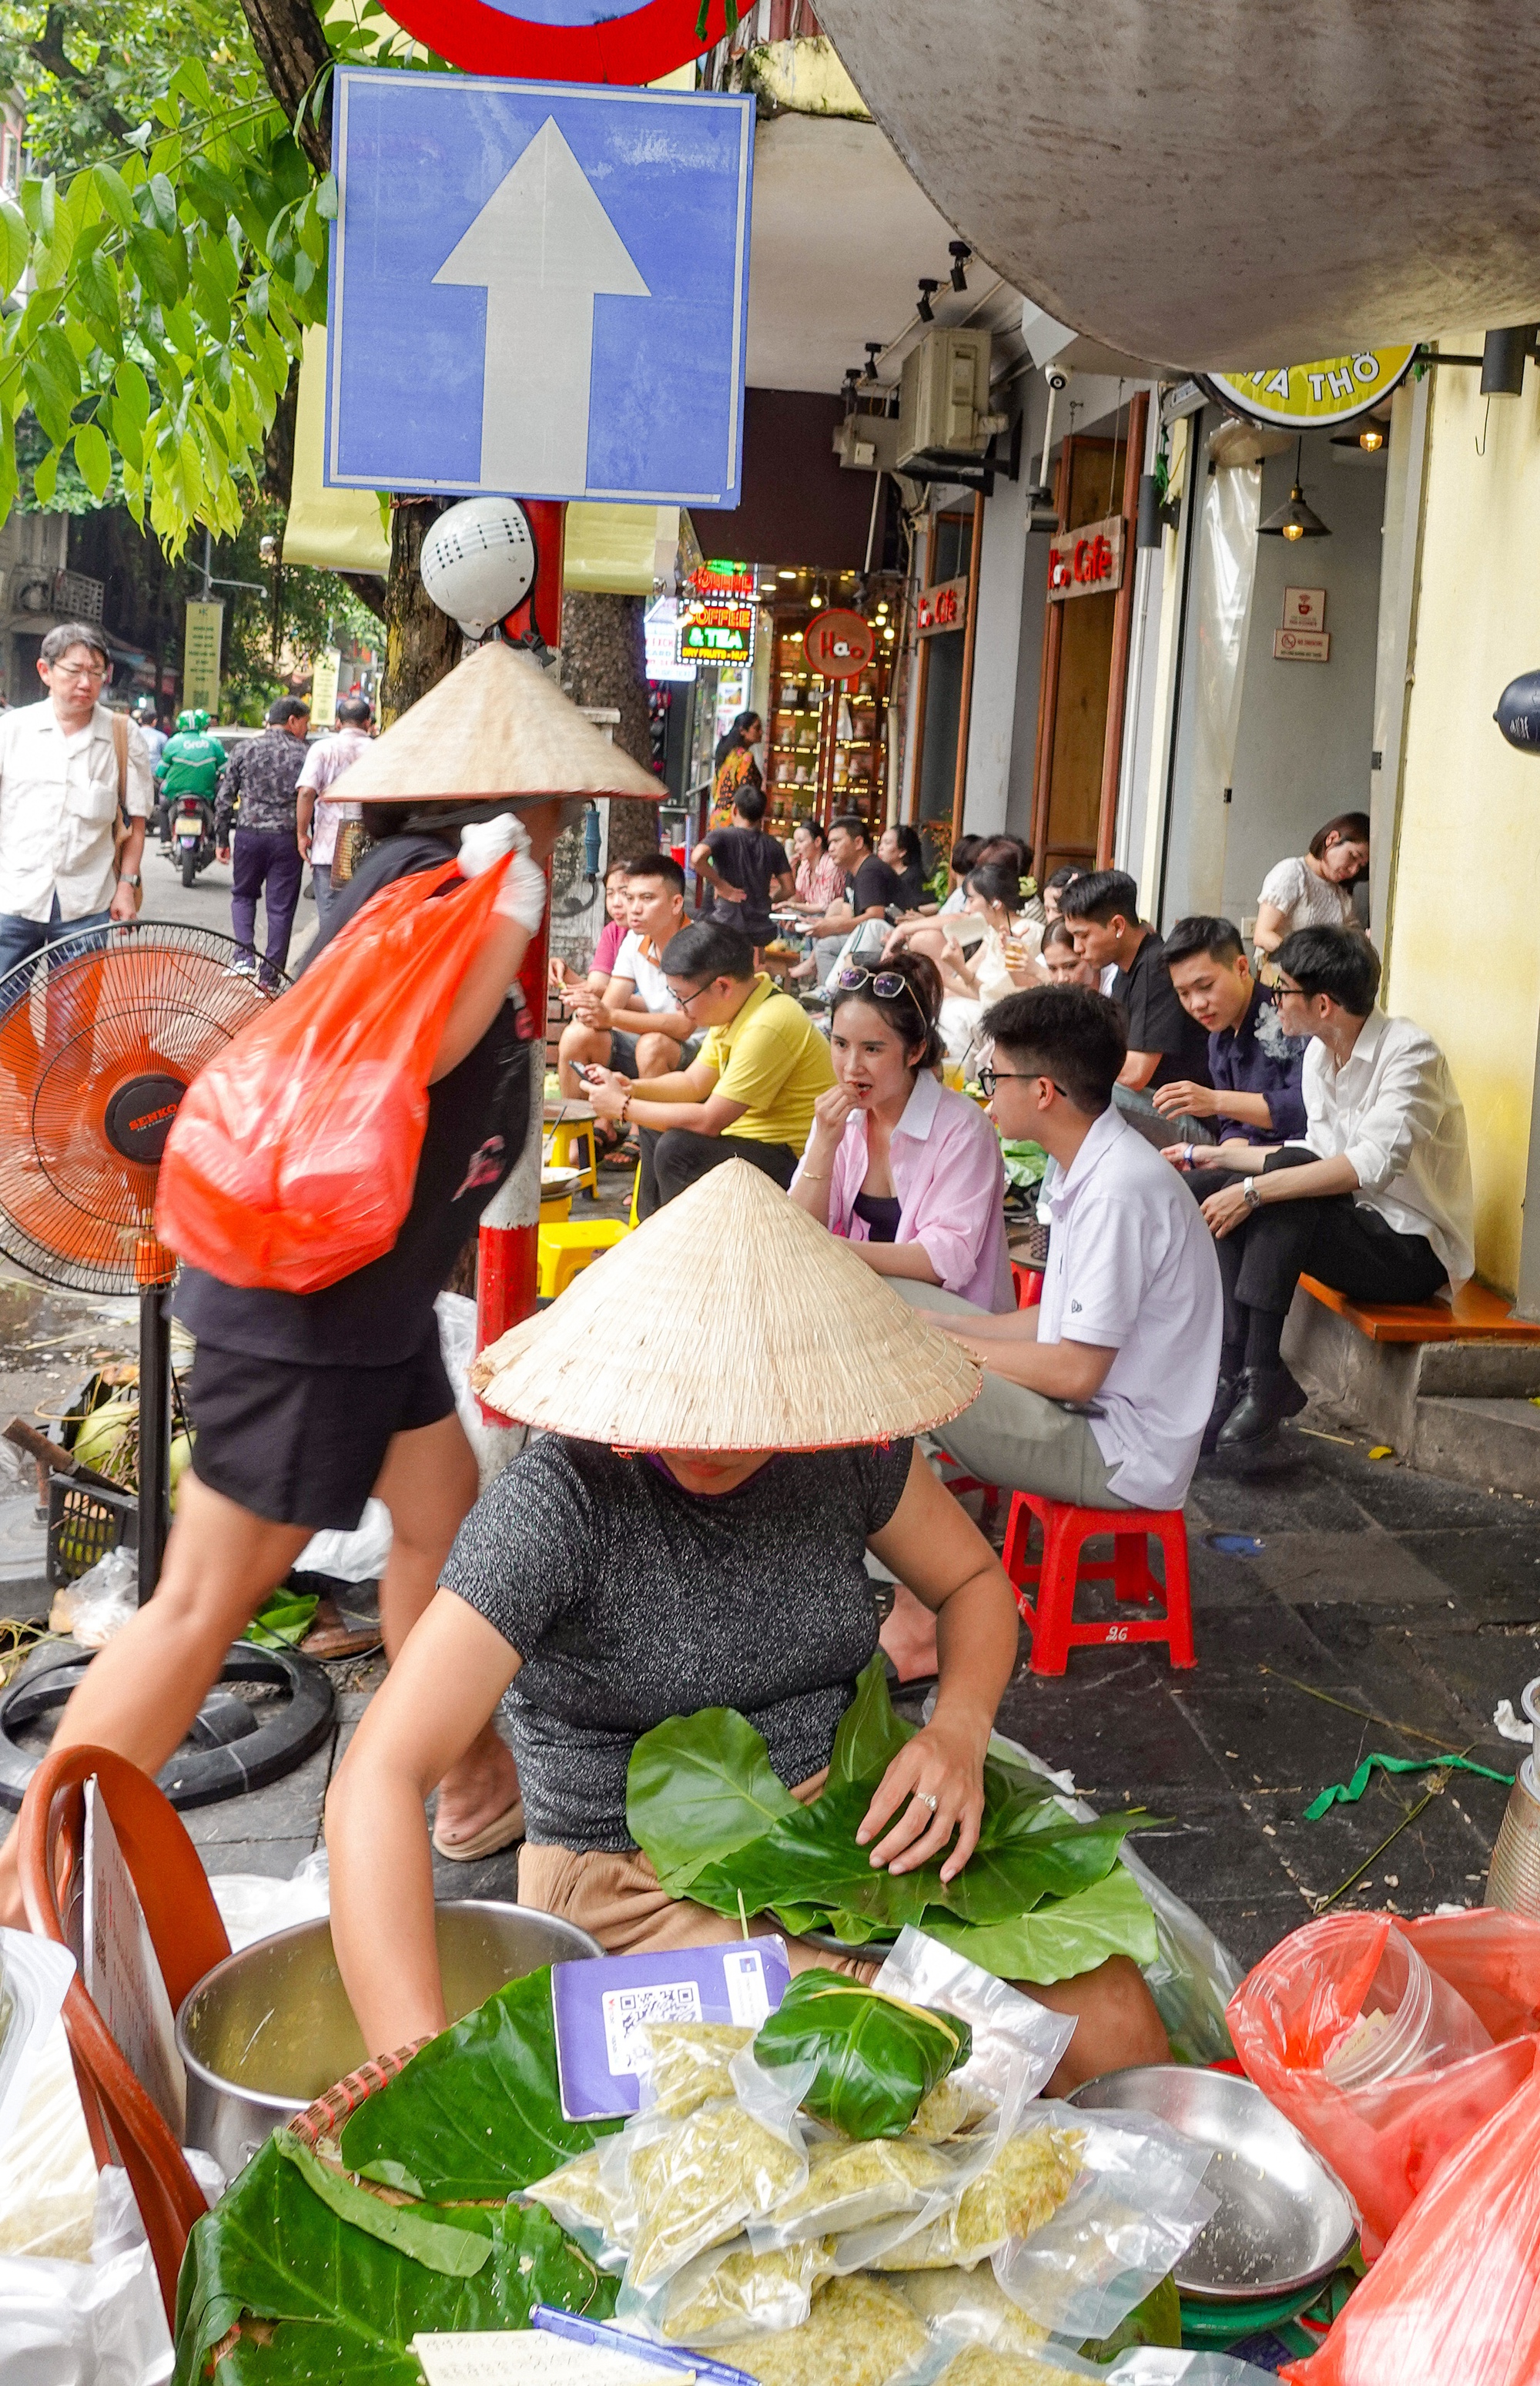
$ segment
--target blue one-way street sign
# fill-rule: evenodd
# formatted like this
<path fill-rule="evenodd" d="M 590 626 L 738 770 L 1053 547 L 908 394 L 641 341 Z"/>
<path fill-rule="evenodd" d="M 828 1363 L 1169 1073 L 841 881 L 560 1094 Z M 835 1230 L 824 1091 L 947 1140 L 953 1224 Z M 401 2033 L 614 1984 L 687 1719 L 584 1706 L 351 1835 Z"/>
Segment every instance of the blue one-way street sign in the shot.
<path fill-rule="evenodd" d="M 338 70 L 333 137 L 340 204 L 332 247 L 325 479 L 330 486 L 732 506 L 739 499 L 754 102 L 735 95 L 547 84 L 397 70 L 342 69 Z"/>

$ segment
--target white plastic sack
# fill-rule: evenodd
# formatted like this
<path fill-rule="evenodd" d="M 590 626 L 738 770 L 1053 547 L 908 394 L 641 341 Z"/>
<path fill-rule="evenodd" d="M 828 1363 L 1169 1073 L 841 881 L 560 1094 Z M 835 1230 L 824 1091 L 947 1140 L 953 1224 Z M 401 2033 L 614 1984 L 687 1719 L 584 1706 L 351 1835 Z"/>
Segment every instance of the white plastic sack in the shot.
<path fill-rule="evenodd" d="M 90 2258 L 98 2198 L 98 2172 L 86 2128 L 63 2025 L 56 2018 L 46 2036 L 16 2120 L 0 2143 L 0 2257 L 29 2256 L 79 2262 Z"/>
<path fill-rule="evenodd" d="M 159 2386 L 171 2376 L 172 2348 L 157 2279 L 146 2242 L 99 2264 L 21 2257 L 0 2259 L 0 2376 L 7 2386 Z"/>
<path fill-rule="evenodd" d="M 282 1930 L 329 1913 L 328 1852 L 323 1848 L 304 1858 L 289 1879 L 255 1875 L 213 1876 L 208 1883 L 233 1952 Z"/>

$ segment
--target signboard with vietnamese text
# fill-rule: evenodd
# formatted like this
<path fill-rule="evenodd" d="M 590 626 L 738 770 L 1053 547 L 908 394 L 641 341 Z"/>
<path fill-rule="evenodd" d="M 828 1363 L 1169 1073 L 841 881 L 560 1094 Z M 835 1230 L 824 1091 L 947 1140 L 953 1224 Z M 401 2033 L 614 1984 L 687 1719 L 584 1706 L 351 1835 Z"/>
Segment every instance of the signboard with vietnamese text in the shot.
<path fill-rule="evenodd" d="M 1212 372 L 1196 376 L 1201 387 L 1231 410 L 1267 426 L 1304 430 L 1346 422 L 1385 400 L 1407 373 L 1417 351 L 1412 345 L 1290 365 L 1265 366 L 1247 371 Z"/>
<path fill-rule="evenodd" d="M 757 592 L 757 572 L 753 564 L 727 559 L 707 559 L 697 566 L 690 575 L 689 585 L 696 594 L 715 598 L 733 597 L 753 598 Z"/>
<path fill-rule="evenodd" d="M 181 701 L 183 709 L 206 710 L 213 721 L 218 719 L 219 701 L 223 600 L 191 601 L 186 604 L 182 681 Z"/>
<path fill-rule="evenodd" d="M 966 622 L 969 583 L 966 575 L 939 584 L 921 593 L 918 605 L 916 627 L 919 634 L 925 635 L 962 629 Z"/>
<path fill-rule="evenodd" d="M 755 613 L 753 605 L 695 601 L 681 616 L 678 652 L 680 662 L 746 663 L 752 657 Z"/>
<path fill-rule="evenodd" d="M 1047 596 L 1054 600 L 1115 592 L 1122 584 L 1124 559 L 1124 522 L 1121 515 L 1114 514 L 1073 530 L 1054 534 L 1048 558 Z"/>

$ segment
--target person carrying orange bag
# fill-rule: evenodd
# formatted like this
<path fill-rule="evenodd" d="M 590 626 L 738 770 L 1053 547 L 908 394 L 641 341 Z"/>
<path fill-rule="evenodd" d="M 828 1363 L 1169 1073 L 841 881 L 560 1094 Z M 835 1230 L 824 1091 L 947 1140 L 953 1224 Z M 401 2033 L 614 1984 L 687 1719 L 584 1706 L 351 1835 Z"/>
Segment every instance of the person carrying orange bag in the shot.
<path fill-rule="evenodd" d="M 486 1206 L 520 1158 L 535 1091 L 516 977 L 545 911 L 545 865 L 574 798 L 601 794 L 658 798 L 660 785 L 593 727 L 529 658 L 497 644 L 479 649 L 390 728 L 349 776 L 374 846 L 329 909 L 303 981 L 266 1016 L 255 1108 L 211 1125 L 219 1103 L 190 1093 L 186 1166 L 174 1168 L 161 1224 L 190 1258 L 173 1294 L 173 1312 L 197 1338 L 196 1363 L 185 1388 L 196 1437 L 156 1594 L 95 1659 L 61 1715 L 53 1745 L 106 1745 L 154 1775 L 182 1739 L 233 1641 L 318 1528 L 353 1529 L 371 1491 L 390 1508 L 394 1539 L 381 1589 L 382 1636 L 393 1659 L 432 1594 L 443 1562 L 478 1489 L 478 1471 L 440 1355 L 433 1302 Z M 434 1841 L 442 1853 L 467 1860 L 522 1837 L 522 1813 L 514 1762 L 490 1725 L 440 1783 Z M 265 1149 L 238 1151 L 244 1126 L 260 1147 L 284 1121 L 296 1129 L 289 1154 L 307 1208 L 294 1234 L 270 1197 L 286 1181 Z M 21 1921 L 13 1834 L 0 1852 L 0 1924 Z M 285 1289 L 270 1274 L 278 1261 L 308 1275 L 307 1236 L 320 1244 L 309 1289 Z M 318 1089 L 330 1072 L 338 1182 L 324 1187 L 328 1109 Z M 421 991 L 403 982 L 419 961 L 435 985 L 408 1035 L 403 1024 Z M 346 1080 L 349 1053 L 375 1069 L 365 1105 Z M 377 1065 L 390 1050 L 411 1054 L 399 1088 L 383 1081 Z M 389 1149 L 370 1141 L 367 1109 L 390 1106 Z M 227 1100 L 244 1063 L 239 1040 L 219 1066 Z M 209 1201 L 221 1166 L 232 1200 L 222 1227 Z M 291 1003 L 300 1034 L 281 1026 Z"/>

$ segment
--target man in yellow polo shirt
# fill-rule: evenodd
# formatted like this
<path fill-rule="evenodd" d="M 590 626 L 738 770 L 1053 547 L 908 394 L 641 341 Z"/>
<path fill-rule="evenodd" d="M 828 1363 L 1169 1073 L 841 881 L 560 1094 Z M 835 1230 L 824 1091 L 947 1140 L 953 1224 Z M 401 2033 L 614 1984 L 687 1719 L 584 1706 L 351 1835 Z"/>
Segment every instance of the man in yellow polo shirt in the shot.
<path fill-rule="evenodd" d="M 594 1066 L 584 1072 L 593 1106 L 600 1117 L 632 1121 L 639 1127 L 642 1156 L 638 1212 L 644 1219 L 714 1167 L 732 1158 L 745 1159 L 788 1188 L 810 1131 L 814 1104 L 834 1083 L 829 1044 L 795 1001 L 756 968 L 751 939 L 730 925 L 700 921 L 674 934 L 659 958 L 678 1009 L 708 1032 L 699 1056 L 683 1071 L 634 1082 Z"/>

